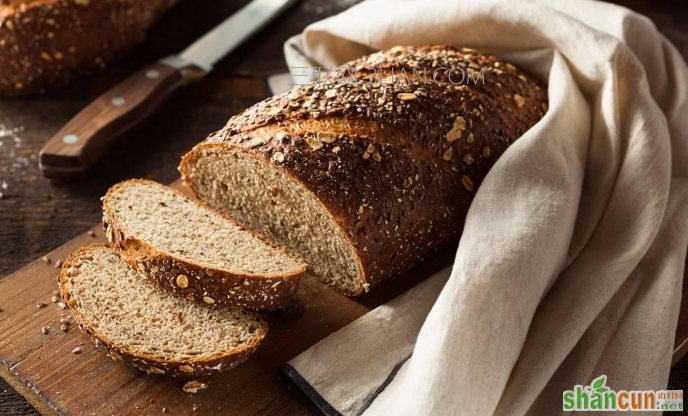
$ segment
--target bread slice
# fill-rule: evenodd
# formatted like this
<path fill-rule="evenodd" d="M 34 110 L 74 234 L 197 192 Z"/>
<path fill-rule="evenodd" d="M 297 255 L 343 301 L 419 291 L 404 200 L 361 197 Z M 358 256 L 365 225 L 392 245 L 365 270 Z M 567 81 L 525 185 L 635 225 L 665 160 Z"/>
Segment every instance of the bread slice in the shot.
<path fill-rule="evenodd" d="M 145 372 L 175 376 L 202 376 L 229 369 L 244 361 L 252 354 L 267 332 L 267 324 L 254 312 L 238 309 L 213 307 L 189 302 L 173 296 L 136 273 L 120 257 L 116 252 L 104 244 L 95 244 L 78 250 L 67 259 L 62 267 L 59 278 L 61 295 L 84 331 L 106 346 L 112 359 L 121 360 Z"/>
<path fill-rule="evenodd" d="M 136 271 L 154 281 L 172 293 L 192 301 L 216 305 L 272 310 L 286 305 L 295 292 L 306 266 L 302 261 L 241 227 L 231 220 L 170 188 L 148 180 L 128 180 L 112 187 L 103 200 L 103 223 L 109 240 L 122 256 Z"/>

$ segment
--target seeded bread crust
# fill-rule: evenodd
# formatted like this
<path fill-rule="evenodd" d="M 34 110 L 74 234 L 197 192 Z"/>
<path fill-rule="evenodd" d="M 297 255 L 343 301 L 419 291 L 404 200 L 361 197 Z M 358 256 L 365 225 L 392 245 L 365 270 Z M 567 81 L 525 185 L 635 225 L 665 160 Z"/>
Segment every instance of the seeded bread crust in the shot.
<path fill-rule="evenodd" d="M 231 369 L 244 362 L 256 349 L 262 339 L 257 339 L 252 343 L 232 352 L 209 359 L 177 360 L 153 356 L 132 351 L 124 345 L 118 344 L 88 325 L 77 305 L 77 301 L 71 295 L 67 289 L 67 270 L 72 267 L 74 262 L 78 262 L 80 258 L 87 256 L 92 249 L 98 247 L 110 247 L 106 244 L 97 243 L 80 249 L 70 255 L 62 266 L 58 279 L 61 296 L 73 315 L 76 319 L 81 330 L 92 338 L 96 347 L 103 346 L 107 349 L 109 357 L 116 361 L 121 361 L 133 367 L 150 374 L 162 374 L 175 377 L 196 377 L 214 374 Z M 268 329 L 267 324 L 258 314 L 246 311 L 266 333 Z"/>
<path fill-rule="evenodd" d="M 103 200 L 103 226 L 108 240 L 126 262 L 138 273 L 159 285 L 173 294 L 198 303 L 214 304 L 225 307 L 236 307 L 252 309 L 273 310 L 286 307 L 297 290 L 301 278 L 306 269 L 305 263 L 300 270 L 294 273 L 268 277 L 234 273 L 222 269 L 203 266 L 177 258 L 158 250 L 134 236 L 126 234 L 123 227 L 114 219 L 109 202 L 109 196 L 120 187 L 132 182 L 147 183 L 163 187 L 155 182 L 141 179 L 134 179 L 112 186 Z M 272 246 L 288 255 L 284 250 L 259 237 L 266 244 Z M 190 199 L 180 192 L 174 190 L 181 198 Z M 226 217 L 227 221 L 234 222 Z"/>
<path fill-rule="evenodd" d="M 470 204 L 480 184 L 493 164 L 509 145 L 536 123 L 547 110 L 546 92 L 540 82 L 510 64 L 469 49 L 455 49 L 449 46 L 394 47 L 343 65 L 357 69 L 358 83 L 308 85 L 267 99 L 230 119 L 225 128 L 211 135 L 183 158 L 180 168 L 185 184 L 196 193 L 196 185 L 191 175 L 195 165 L 204 163 L 204 153 L 216 147 L 251 153 L 263 159 L 306 187 L 329 212 L 356 252 L 362 266 L 364 282 L 355 290 L 336 289 L 346 295 L 357 295 L 417 263 L 439 248 L 458 239 Z M 436 83 L 391 83 L 392 70 L 397 81 L 403 68 L 411 78 L 414 69 L 421 75 L 426 68 L 429 79 L 435 74 Z M 448 73 L 453 66 L 481 73 L 480 82 L 456 85 L 448 82 L 461 80 L 460 72 Z M 366 77 L 376 76 L 377 80 L 362 82 Z M 334 79 L 343 80 L 341 74 Z"/>
<path fill-rule="evenodd" d="M 125 53 L 144 38 L 149 27 L 178 0 L 0 0 L 0 95 L 12 96 L 43 92 L 47 89 L 61 86 L 82 75 L 104 68 L 106 64 Z"/>

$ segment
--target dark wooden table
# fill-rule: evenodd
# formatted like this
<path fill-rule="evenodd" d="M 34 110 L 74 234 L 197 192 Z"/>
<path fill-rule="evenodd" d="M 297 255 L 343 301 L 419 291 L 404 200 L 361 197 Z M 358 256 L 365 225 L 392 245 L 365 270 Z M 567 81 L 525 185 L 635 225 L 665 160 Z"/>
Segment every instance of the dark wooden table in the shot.
<path fill-rule="evenodd" d="M 0 276 L 4 276 L 78 235 L 100 220 L 100 198 L 113 183 L 133 177 L 143 177 L 166 183 L 178 178 L 177 166 L 180 157 L 193 145 L 224 124 L 228 118 L 267 96 L 264 77 L 270 73 L 286 70 L 281 47 L 287 38 L 302 31 L 308 24 L 346 9 L 360 0 L 303 0 L 249 42 L 224 59 L 206 80 L 183 91 L 167 104 L 143 127 L 127 135 L 126 141 L 109 153 L 88 179 L 78 183 L 60 183 L 43 179 L 37 165 L 37 152 L 53 133 L 95 97 L 139 68 L 158 58 L 177 52 L 248 1 L 195 0 L 183 2 L 170 11 L 154 28 L 146 41 L 125 58 L 99 74 L 80 80 L 68 87 L 44 96 L 21 99 L 0 100 L 0 263 Z M 624 0 L 617 1 L 649 16 L 666 36 L 688 57 L 688 2 Z M 0 378 L 0 415 L 36 414 L 35 410 Z M 670 387 L 679 389 L 688 384 L 688 359 L 682 359 L 671 372 Z"/>

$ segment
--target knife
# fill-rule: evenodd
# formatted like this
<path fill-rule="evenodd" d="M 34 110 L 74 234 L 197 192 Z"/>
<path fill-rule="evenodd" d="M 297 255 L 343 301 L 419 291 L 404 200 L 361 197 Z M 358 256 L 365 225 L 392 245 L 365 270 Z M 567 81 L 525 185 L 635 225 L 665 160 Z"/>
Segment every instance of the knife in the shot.
<path fill-rule="evenodd" d="M 75 116 L 46 143 L 39 153 L 39 166 L 45 177 L 66 180 L 82 178 L 102 155 L 109 150 L 123 133 L 142 122 L 180 87 L 199 81 L 213 69 L 213 65 L 297 0 L 253 0 L 179 54 L 167 57 L 146 67 L 104 93 Z"/>

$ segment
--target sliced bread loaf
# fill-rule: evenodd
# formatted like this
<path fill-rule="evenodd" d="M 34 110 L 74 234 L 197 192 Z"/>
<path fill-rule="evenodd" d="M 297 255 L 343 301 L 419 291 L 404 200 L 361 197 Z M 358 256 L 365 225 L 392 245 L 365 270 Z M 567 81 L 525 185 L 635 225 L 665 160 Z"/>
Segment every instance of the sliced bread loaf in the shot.
<path fill-rule="evenodd" d="M 180 168 L 185 183 L 200 200 L 303 258 L 318 278 L 346 295 L 358 295 L 411 267 L 440 248 L 458 241 L 471 201 L 491 167 L 508 146 L 539 121 L 547 110 L 547 93 L 540 82 L 509 63 L 475 51 L 444 46 L 410 46 L 381 51 L 342 66 L 356 69 L 358 82 L 345 79 L 347 72 L 337 73 L 330 82 L 313 83 L 267 99 L 230 119 L 224 129 L 212 134 L 183 158 Z M 457 73 L 466 74 L 460 82 Z"/>
<path fill-rule="evenodd" d="M 129 180 L 112 187 L 103 200 L 103 222 L 108 239 L 130 265 L 141 274 L 158 283 L 173 294 L 201 303 L 260 309 L 273 309 L 285 306 L 296 291 L 301 277 L 307 267 L 303 262 L 212 210 L 170 188 L 148 180 Z"/>
<path fill-rule="evenodd" d="M 123 361 L 145 372 L 178 376 L 201 376 L 229 369 L 244 361 L 252 354 L 267 332 L 267 325 L 256 313 L 239 309 L 217 308 L 190 302 L 173 296 L 134 272 L 115 251 L 103 244 L 95 244 L 79 250 L 71 255 L 62 266 L 59 278 L 61 295 L 84 331 L 108 348 L 110 356 L 114 359 Z"/>

